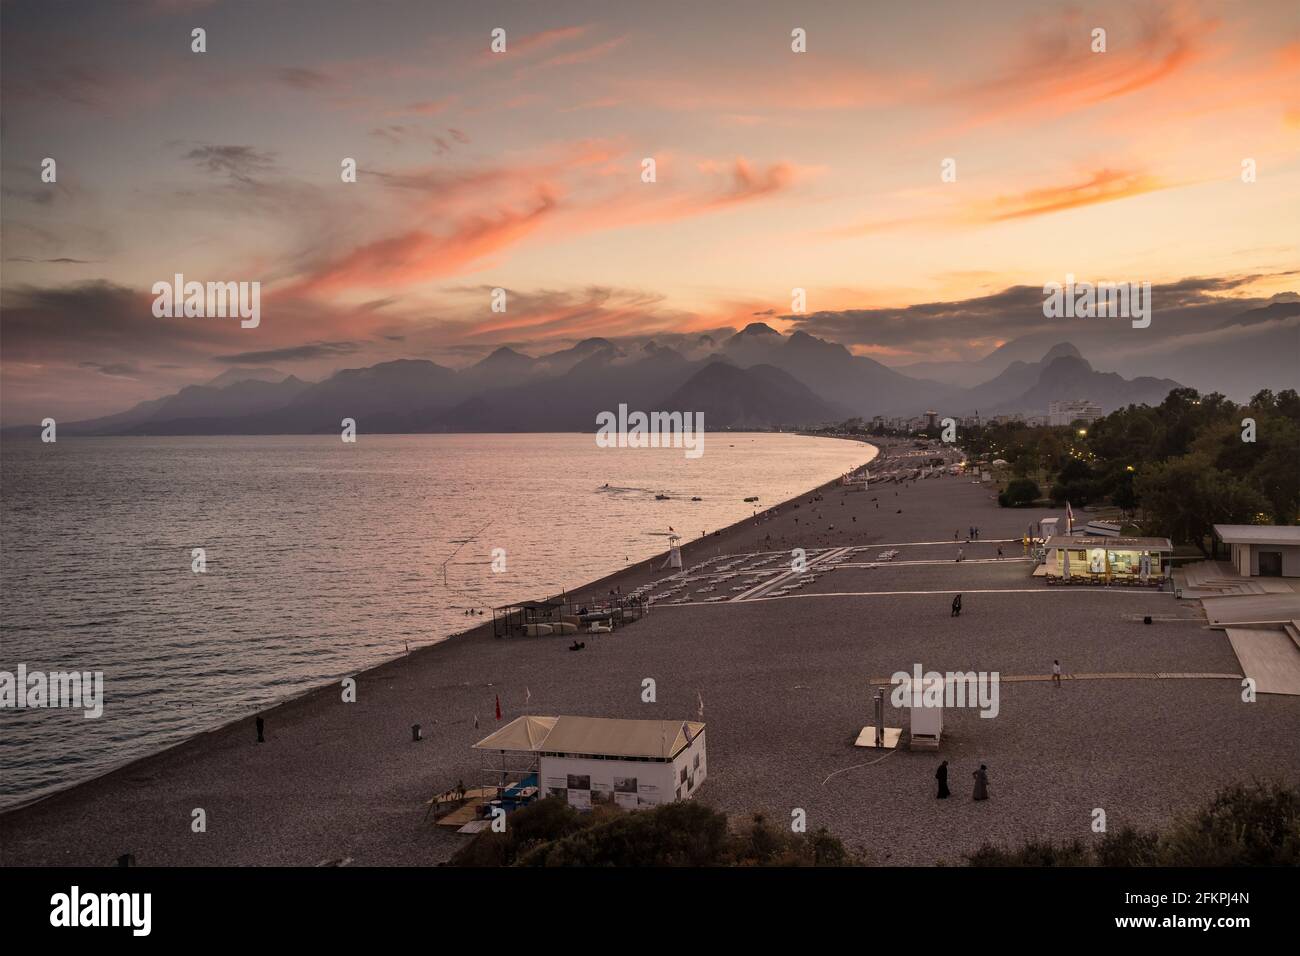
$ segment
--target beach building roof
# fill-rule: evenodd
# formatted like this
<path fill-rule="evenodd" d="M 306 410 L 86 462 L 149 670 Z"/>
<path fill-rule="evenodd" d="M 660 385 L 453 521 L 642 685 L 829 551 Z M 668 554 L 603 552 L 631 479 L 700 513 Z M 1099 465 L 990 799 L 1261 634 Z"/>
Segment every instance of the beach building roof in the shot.
<path fill-rule="evenodd" d="M 1259 544 L 1300 545 L 1300 526 L 1214 524 L 1214 532 L 1225 544 Z"/>
<path fill-rule="evenodd" d="M 1074 535 L 1053 535 L 1046 542 L 1046 548 L 1081 549 L 1104 547 L 1109 550 L 1139 550 L 1165 552 L 1173 552 L 1173 546 L 1169 538 L 1144 537 L 1100 536 L 1078 534 Z"/>
<path fill-rule="evenodd" d="M 472 746 L 476 749 L 530 752 L 540 749 L 540 744 L 552 730 L 558 718 L 539 716 L 521 716 Z"/>
<path fill-rule="evenodd" d="M 706 726 L 701 722 L 670 720 L 637 720 L 564 716 L 559 717 L 523 716 L 474 745 L 474 749 L 545 752 L 554 754 L 671 759 L 694 740 Z"/>

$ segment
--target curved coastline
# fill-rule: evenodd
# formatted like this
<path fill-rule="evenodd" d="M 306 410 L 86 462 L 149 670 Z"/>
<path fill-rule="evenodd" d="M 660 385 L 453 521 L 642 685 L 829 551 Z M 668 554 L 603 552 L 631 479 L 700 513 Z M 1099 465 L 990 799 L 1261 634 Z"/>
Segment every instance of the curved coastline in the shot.
<path fill-rule="evenodd" d="M 0 807 L 0 823 L 19 822 L 26 811 L 92 794 L 97 789 L 118 778 L 141 772 L 173 759 L 197 756 L 207 740 L 240 725 L 251 725 L 258 715 L 266 719 L 284 716 L 309 707 L 320 698 L 337 690 L 338 681 L 345 677 L 355 677 L 359 683 L 390 674 L 394 669 L 467 643 L 492 638 L 492 622 L 488 620 L 467 629 L 450 633 L 433 642 L 368 666 L 361 670 L 347 670 L 311 686 L 300 689 L 269 705 L 200 730 L 151 752 L 130 757 L 64 786 Z M 734 543 L 748 525 L 774 511 L 778 511 L 806 496 L 820 493 L 838 484 L 841 479 L 835 478 L 808 489 L 700 538 L 683 543 L 681 550 L 686 564 L 702 558 L 710 549 L 726 547 Z M 662 556 L 661 552 L 574 588 L 572 592 L 603 591 L 643 577 Z M 858 442 L 867 446 L 871 453 L 855 469 L 863 467 L 878 459 L 889 444 L 839 436 L 808 435 L 815 438 Z"/>

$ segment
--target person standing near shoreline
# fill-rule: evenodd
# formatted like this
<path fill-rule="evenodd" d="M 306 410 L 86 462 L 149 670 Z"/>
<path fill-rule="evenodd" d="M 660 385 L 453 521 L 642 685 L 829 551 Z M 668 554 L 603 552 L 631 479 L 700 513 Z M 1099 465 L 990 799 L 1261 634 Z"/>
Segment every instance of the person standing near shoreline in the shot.
<path fill-rule="evenodd" d="M 972 774 L 975 780 L 972 799 L 976 801 L 988 800 L 987 779 L 987 765 L 981 764 L 979 769 Z"/>

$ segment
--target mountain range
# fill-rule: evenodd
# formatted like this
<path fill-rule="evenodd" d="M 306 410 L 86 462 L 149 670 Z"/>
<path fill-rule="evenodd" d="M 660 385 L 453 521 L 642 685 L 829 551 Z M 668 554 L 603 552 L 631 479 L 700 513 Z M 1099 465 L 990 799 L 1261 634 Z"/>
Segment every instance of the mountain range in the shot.
<path fill-rule="evenodd" d="M 1148 377 L 1130 379 L 1095 370 L 1071 343 L 1057 343 L 1035 360 L 994 352 L 958 373 L 934 364 L 935 379 L 906 374 L 800 330 L 788 336 L 758 321 L 719 342 L 700 340 L 705 354 L 696 358 L 652 341 L 630 353 L 607 339 L 590 337 L 565 350 L 534 358 L 503 346 L 473 365 L 457 370 L 423 359 L 403 359 L 340 371 L 314 384 L 266 367 L 230 369 L 215 379 L 98 419 L 58 424 L 61 432 L 74 435 L 292 434 L 336 432 L 343 418 L 355 418 L 359 430 L 374 432 L 511 432 L 592 430 L 597 413 L 626 404 L 630 410 L 700 412 L 709 429 L 810 425 L 861 416 L 916 416 L 931 408 L 946 415 L 1045 414 L 1051 400 L 1090 398 L 1107 411 L 1132 403 L 1158 404 L 1178 382 Z M 6 432 L 32 432 L 37 426 L 23 426 Z"/>

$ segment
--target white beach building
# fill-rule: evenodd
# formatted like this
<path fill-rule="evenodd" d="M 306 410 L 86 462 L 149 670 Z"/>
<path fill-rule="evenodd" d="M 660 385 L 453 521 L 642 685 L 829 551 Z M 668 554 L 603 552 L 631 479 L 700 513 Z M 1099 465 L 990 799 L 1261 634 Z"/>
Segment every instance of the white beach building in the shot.
<path fill-rule="evenodd" d="M 1258 576 L 1300 577 L 1300 526 L 1232 525 L 1217 523 L 1214 527 L 1215 536 L 1230 547 L 1231 562 L 1238 573 L 1244 577 Z"/>
<path fill-rule="evenodd" d="M 509 759 L 535 758 L 539 790 L 543 796 L 558 796 L 575 808 L 588 809 L 595 803 L 608 802 L 630 809 L 651 806 L 691 797 L 706 778 L 705 723 L 676 720 L 636 720 L 565 716 L 555 717 L 522 716 L 472 746 L 476 749 L 499 757 L 504 767 Z"/>

